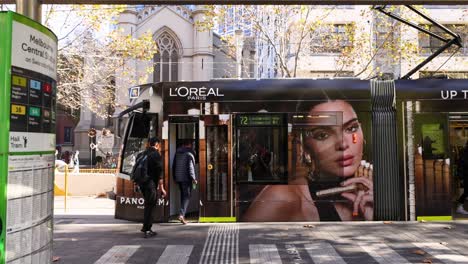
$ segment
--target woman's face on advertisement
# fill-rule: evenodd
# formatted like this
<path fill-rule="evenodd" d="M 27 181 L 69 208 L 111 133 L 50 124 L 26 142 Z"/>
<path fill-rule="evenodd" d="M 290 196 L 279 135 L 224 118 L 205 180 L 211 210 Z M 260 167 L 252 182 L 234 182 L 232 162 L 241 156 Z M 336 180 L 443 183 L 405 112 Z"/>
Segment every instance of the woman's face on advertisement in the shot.
<path fill-rule="evenodd" d="M 312 108 L 310 114 L 313 116 L 318 116 L 317 121 L 312 121 L 306 135 L 305 142 L 312 155 L 317 163 L 320 173 L 342 177 L 349 177 L 354 175 L 361 161 L 363 152 L 363 133 L 355 112 L 351 105 L 344 101 L 339 100 L 319 104 Z M 320 117 L 327 118 L 327 116 L 332 118 L 328 118 L 328 122 L 319 121 Z"/>

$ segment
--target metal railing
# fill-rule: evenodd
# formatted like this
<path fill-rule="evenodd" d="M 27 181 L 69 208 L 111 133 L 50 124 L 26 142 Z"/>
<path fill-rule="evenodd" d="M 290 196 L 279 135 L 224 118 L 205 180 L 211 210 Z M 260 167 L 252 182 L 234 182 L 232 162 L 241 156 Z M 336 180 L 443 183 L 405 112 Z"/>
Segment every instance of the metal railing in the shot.
<path fill-rule="evenodd" d="M 64 200 L 64 211 L 67 212 L 67 205 L 68 189 L 68 175 L 69 171 L 68 169 L 68 165 L 65 165 L 65 172 L 64 170 L 65 176 L 64 174 L 65 180 L 64 187 L 65 191 Z"/>
<path fill-rule="evenodd" d="M 69 178 L 71 171 L 69 171 L 69 168 L 67 164 L 66 166 L 65 164 L 63 174 L 64 172 L 64 191 L 58 189 L 58 191 L 64 192 L 64 211 L 67 212 L 68 208 L 68 204 L 67 202 L 69 194 Z M 80 168 L 79 173 L 88 173 L 107 174 L 115 174 L 117 173 L 117 169 L 108 169 L 96 168 L 94 169 L 81 169 Z"/>

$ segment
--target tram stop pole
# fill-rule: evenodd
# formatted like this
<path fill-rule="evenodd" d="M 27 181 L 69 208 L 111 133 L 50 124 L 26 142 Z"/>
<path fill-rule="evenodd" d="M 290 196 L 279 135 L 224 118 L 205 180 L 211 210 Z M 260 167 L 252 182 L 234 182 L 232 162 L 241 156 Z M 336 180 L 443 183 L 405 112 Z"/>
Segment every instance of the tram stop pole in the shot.
<path fill-rule="evenodd" d="M 16 9 L 17 13 L 21 14 L 30 18 L 40 23 L 41 23 L 42 9 L 41 5 L 39 0 L 16 0 Z"/>
<path fill-rule="evenodd" d="M 68 178 L 69 170 L 68 165 L 65 165 L 64 178 L 64 187 L 65 191 L 64 198 L 64 211 L 67 212 L 67 205 L 68 189 Z"/>
<path fill-rule="evenodd" d="M 0 264 L 11 263 L 52 263 L 53 194 L 54 184 L 54 170 L 56 133 L 57 36 L 50 30 L 39 23 L 41 14 L 40 0 L 17 0 L 17 9 L 22 15 L 12 11 L 0 12 L 0 77 L 0 123 L 2 127 L 0 131 Z M 40 238 L 33 241 L 27 237 Z"/>

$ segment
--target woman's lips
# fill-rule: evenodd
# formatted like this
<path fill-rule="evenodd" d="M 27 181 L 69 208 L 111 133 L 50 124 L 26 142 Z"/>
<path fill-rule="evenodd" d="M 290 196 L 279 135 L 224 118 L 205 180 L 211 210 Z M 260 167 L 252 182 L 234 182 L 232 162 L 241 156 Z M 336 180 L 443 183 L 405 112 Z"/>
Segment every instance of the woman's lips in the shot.
<path fill-rule="evenodd" d="M 352 165 L 354 160 L 354 156 L 352 155 L 345 155 L 335 161 L 340 165 L 340 166 L 345 167 Z"/>

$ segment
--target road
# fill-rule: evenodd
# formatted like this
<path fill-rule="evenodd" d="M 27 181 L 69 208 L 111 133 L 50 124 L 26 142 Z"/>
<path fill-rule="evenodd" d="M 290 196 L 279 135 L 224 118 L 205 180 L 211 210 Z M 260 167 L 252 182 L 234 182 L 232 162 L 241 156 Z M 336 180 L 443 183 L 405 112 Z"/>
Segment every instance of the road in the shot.
<path fill-rule="evenodd" d="M 191 223 L 185 226 L 178 223 L 169 223 L 155 224 L 153 229 L 158 232 L 157 236 L 145 239 L 140 231 L 141 224 L 113 219 L 114 201 L 106 199 L 96 199 L 92 197 L 70 197 L 65 211 L 63 197 L 56 197 L 54 211 L 54 249 L 55 263 L 78 264 L 122 264 L 127 263 L 140 264 L 178 264 L 231 263 L 272 264 L 291 263 L 295 264 L 310 263 L 320 264 L 387 263 L 397 264 L 412 263 L 468 263 L 468 220 L 439 223 L 429 222 L 370 222 L 348 223 L 249 223 L 207 224 Z"/>

